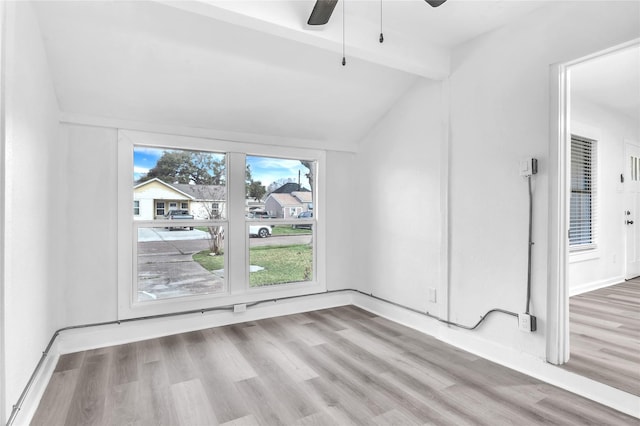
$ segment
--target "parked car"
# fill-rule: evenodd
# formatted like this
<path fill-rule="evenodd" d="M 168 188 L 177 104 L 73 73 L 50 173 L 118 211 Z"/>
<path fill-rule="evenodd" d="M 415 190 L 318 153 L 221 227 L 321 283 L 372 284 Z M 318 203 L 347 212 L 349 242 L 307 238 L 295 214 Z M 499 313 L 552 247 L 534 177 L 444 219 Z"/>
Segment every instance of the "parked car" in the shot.
<path fill-rule="evenodd" d="M 272 228 L 274 228 L 270 225 L 250 225 L 249 228 L 249 236 L 256 236 L 261 238 L 265 238 L 272 235 Z"/>
<path fill-rule="evenodd" d="M 300 219 L 308 219 L 306 220 L 313 218 L 313 212 L 311 211 L 306 211 L 299 214 L 298 214 L 297 218 Z M 311 229 L 312 225 L 308 223 L 304 223 L 306 224 L 295 224 L 291 226 L 295 229 Z"/>
<path fill-rule="evenodd" d="M 188 210 L 177 209 L 175 210 L 171 210 L 164 215 L 165 219 L 170 220 L 193 220 L 195 216 L 189 214 Z M 191 226 L 182 226 L 172 227 L 174 226 L 165 228 L 170 230 L 179 229 L 187 229 L 192 230 L 195 229 Z"/>
<path fill-rule="evenodd" d="M 249 219 L 271 219 L 275 217 L 268 213 L 270 212 L 264 211 L 260 211 L 257 210 L 247 213 L 246 217 Z"/>

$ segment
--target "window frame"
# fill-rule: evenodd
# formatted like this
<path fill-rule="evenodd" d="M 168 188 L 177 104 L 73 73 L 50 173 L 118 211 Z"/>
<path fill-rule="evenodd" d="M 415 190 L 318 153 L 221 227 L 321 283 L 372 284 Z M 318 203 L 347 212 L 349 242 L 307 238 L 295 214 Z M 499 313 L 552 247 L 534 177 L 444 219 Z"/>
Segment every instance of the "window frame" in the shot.
<path fill-rule="evenodd" d="M 572 133 L 569 140 L 569 153 L 568 158 L 569 164 L 568 171 L 569 177 L 568 182 L 569 208 L 568 227 L 569 231 L 568 240 L 568 249 L 573 257 L 572 261 L 585 260 L 589 260 L 597 253 L 598 247 L 598 240 L 599 184 L 599 159 L 598 140 L 591 137 L 586 137 Z M 589 194 L 590 210 L 589 209 L 590 241 L 576 244 L 571 242 L 572 214 L 571 199 L 574 193 Z M 578 190 L 573 188 L 573 178 L 574 170 L 572 160 L 573 154 L 574 140 L 580 142 L 590 144 L 590 169 L 588 178 L 590 183 L 590 187 L 588 191 L 584 190 Z M 588 220 L 583 218 L 583 221 Z"/>
<path fill-rule="evenodd" d="M 326 151 L 312 149 L 242 142 L 235 142 L 218 139 L 152 133 L 132 130 L 118 130 L 118 318 L 122 319 L 163 314 L 241 303 L 248 303 L 266 298 L 288 297 L 326 291 L 325 268 L 326 256 L 324 227 L 322 220 L 324 216 L 325 181 L 324 172 Z M 131 177 L 133 173 L 133 146 L 145 146 L 167 149 L 196 150 L 225 153 L 227 160 L 227 192 L 225 225 L 225 269 L 226 291 L 221 293 L 155 300 L 151 303 L 134 301 L 134 265 L 137 260 L 135 256 L 134 231 L 145 223 L 134 219 L 132 214 L 133 202 Z M 249 288 L 249 242 L 248 227 L 251 223 L 245 216 L 245 167 L 247 154 L 287 159 L 313 161 L 317 164 L 314 191 L 314 228 L 313 236 L 314 248 L 314 264 L 313 281 Z M 164 226 L 162 221 L 156 219 L 154 226 Z M 283 220 L 270 219 L 275 225 Z"/>
<path fill-rule="evenodd" d="M 318 271 L 318 257 L 317 253 L 318 249 L 316 231 L 318 227 L 318 223 L 315 218 L 305 219 L 298 219 L 298 213 L 292 216 L 289 215 L 292 209 L 297 209 L 286 205 L 283 209 L 283 218 L 273 218 L 265 219 L 259 216 L 256 218 L 254 213 L 253 217 L 249 217 L 245 214 L 247 242 L 245 254 L 247 259 L 245 266 L 247 273 L 246 287 L 247 291 L 257 293 L 267 291 L 274 288 L 294 288 L 316 280 Z M 287 283 L 280 283 L 268 284 L 261 286 L 251 287 L 250 280 L 250 239 L 249 230 L 251 226 L 263 225 L 267 223 L 274 226 L 288 226 L 308 224 L 311 225 L 311 237 L 314 244 L 314 250 L 312 256 L 312 273 L 313 277 L 311 281 L 303 281 Z M 245 154 L 248 156 L 267 157 L 276 160 L 311 160 L 315 166 L 313 171 L 315 184 L 313 189 L 312 204 L 317 202 L 318 190 L 319 161 L 306 158 L 297 158 L 289 156 L 275 155 L 269 155 L 257 154 L 253 152 Z"/>

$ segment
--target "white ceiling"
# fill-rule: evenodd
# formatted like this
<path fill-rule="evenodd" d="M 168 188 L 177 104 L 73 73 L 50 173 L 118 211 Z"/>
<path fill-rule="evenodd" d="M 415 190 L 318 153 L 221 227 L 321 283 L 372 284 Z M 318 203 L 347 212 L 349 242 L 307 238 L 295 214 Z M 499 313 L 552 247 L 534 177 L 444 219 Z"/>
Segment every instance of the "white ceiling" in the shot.
<path fill-rule="evenodd" d="M 340 2 L 329 24 L 319 29 L 305 25 L 315 0 L 281 1 L 272 0 L 252 1 L 154 1 L 36 2 L 35 6 L 60 107 L 63 113 L 133 121 L 318 141 L 317 147 L 354 150 L 357 143 L 419 77 L 442 78 L 448 74 L 450 48 L 530 12 L 545 2 L 509 0 L 487 2 L 451 0 L 435 10 L 420 0 L 384 0 L 384 45 L 378 43 L 380 1 L 352 1 L 345 3 L 347 67 L 341 66 L 342 13 Z"/>
<path fill-rule="evenodd" d="M 570 67 L 571 83 L 571 94 L 628 116 L 636 121 L 640 120 L 640 45 L 608 54 Z"/>

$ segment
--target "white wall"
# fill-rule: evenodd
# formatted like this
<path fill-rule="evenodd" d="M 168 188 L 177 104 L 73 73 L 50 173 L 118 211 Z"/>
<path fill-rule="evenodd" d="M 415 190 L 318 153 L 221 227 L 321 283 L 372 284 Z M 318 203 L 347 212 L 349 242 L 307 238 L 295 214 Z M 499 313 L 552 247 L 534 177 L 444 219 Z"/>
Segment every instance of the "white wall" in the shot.
<path fill-rule="evenodd" d="M 581 136 L 597 140 L 598 174 L 597 188 L 598 210 L 598 248 L 592 252 L 570 254 L 569 277 L 570 295 L 577 294 L 620 282 L 624 279 L 625 269 L 625 226 L 623 221 L 624 201 L 623 185 L 620 181 L 620 176 L 625 170 L 625 139 L 639 141 L 640 125 L 640 118 L 635 119 L 607 108 L 573 96 L 571 100 L 571 133 Z"/>
<path fill-rule="evenodd" d="M 5 300 L 4 296 L 5 282 L 4 254 L 6 250 L 4 231 L 5 215 L 5 172 L 6 168 L 5 159 L 5 98 L 5 62 L 4 57 L 6 36 L 5 32 L 6 28 L 5 22 L 6 10 L 6 2 L 0 2 L 0 167 L 0 276 L 0 380 L 0 422 L 5 422 L 6 416 L 5 409 L 6 405 L 5 386 L 5 382 L 4 378 L 6 374 L 5 363 L 5 341 L 4 337 L 5 333 L 4 327 L 5 319 Z"/>
<path fill-rule="evenodd" d="M 63 190 L 64 195 L 63 205 L 67 206 L 67 221 L 64 232 L 65 249 L 64 268 L 66 273 L 62 298 L 58 301 L 65 309 L 64 325 L 68 326 L 112 320 L 116 320 L 117 308 L 117 177 L 117 130 L 97 127 L 66 125 L 60 127 L 60 146 L 64 151 L 64 168 L 65 172 Z"/>
<path fill-rule="evenodd" d="M 356 271 L 360 290 L 418 309 L 433 309 L 434 305 L 428 302 L 428 288 L 438 288 L 441 275 L 440 264 L 441 233 L 441 152 L 443 137 L 443 124 L 447 114 L 442 108 L 442 83 L 421 79 L 406 93 L 361 142 L 356 164 L 357 212 L 352 215 L 352 224 L 357 231 L 354 249 L 357 254 L 358 267 Z"/>
<path fill-rule="evenodd" d="M 354 280 L 353 267 L 355 263 L 355 252 L 358 245 L 354 239 L 353 226 L 353 221 L 357 221 L 360 216 L 365 214 L 356 201 L 359 189 L 354 180 L 353 171 L 355 164 L 355 154 L 347 152 L 328 151 L 326 158 L 326 216 L 324 220 L 326 231 L 326 261 L 327 289 L 332 290 L 344 288 L 355 288 L 357 284 Z"/>
<path fill-rule="evenodd" d="M 59 158 L 58 141 L 58 109 L 39 30 L 31 5 L 26 2 L 7 2 L 5 101 L 6 124 L 5 193 L 6 197 L 4 255 L 5 274 L 4 279 L 4 313 L 6 398 L 2 401 L 6 417 L 11 411 L 11 406 L 16 402 L 54 331 L 60 326 L 59 312 L 63 309 L 56 302 L 60 282 L 58 278 L 60 254 L 60 242 L 53 231 L 67 206 L 60 204 L 57 198 Z"/>
<path fill-rule="evenodd" d="M 549 115 L 550 64 L 576 59 L 640 36 L 640 4 L 636 2 L 604 2 L 555 2 L 539 9 L 518 21 L 456 48 L 452 57 L 451 92 L 451 127 L 450 214 L 451 278 L 450 297 L 452 318 L 466 323 L 474 321 L 489 308 L 500 307 L 518 312 L 525 310 L 527 251 L 527 190 L 525 181 L 518 176 L 518 161 L 528 157 L 538 157 L 540 170 L 534 181 L 534 226 L 532 311 L 538 318 L 538 331 L 531 335 L 519 332 L 515 320 L 509 317 L 498 317 L 477 331 L 486 338 L 540 357 L 545 358 L 545 336 L 547 291 Z"/>
<path fill-rule="evenodd" d="M 490 317 L 473 335 L 541 358 L 545 358 L 545 341 L 547 278 L 549 118 L 550 66 L 555 63 L 572 60 L 640 36 L 640 5 L 635 2 L 557 2 L 548 5 L 517 21 L 454 49 L 450 78 L 442 84 L 422 81 L 408 91 L 362 142 L 357 157 L 357 179 L 360 195 L 358 206 L 364 213 L 352 224 L 357 228 L 358 270 L 361 290 L 419 309 L 436 310 L 456 322 L 472 325 L 491 308 L 501 308 L 520 313 L 525 311 L 527 275 L 528 192 L 526 180 L 519 176 L 519 161 L 529 157 L 539 158 L 540 173 L 534 177 L 534 227 L 532 311 L 538 318 L 538 331 L 532 335 L 519 332 L 516 318 L 498 314 Z M 439 267 L 440 249 L 447 246 L 440 240 L 442 220 L 448 221 L 449 285 L 438 286 L 438 275 L 446 284 L 447 270 Z M 427 302 L 428 287 L 437 287 L 440 296 L 448 291 L 448 301 L 439 296 L 436 306 Z M 448 216 L 439 217 L 440 208 L 448 208 Z"/>

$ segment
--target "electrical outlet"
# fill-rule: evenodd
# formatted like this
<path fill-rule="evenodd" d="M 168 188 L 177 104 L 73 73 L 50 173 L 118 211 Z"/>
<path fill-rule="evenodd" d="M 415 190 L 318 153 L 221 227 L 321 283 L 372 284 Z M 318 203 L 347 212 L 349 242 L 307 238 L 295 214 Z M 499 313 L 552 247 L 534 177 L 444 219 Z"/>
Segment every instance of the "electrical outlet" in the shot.
<path fill-rule="evenodd" d="M 519 329 L 524 332 L 532 332 L 536 331 L 537 326 L 536 322 L 536 317 L 529 314 L 524 313 L 518 315 Z"/>
<path fill-rule="evenodd" d="M 437 301 L 437 296 L 436 289 L 434 288 L 429 288 L 428 290 L 428 294 L 429 302 L 436 303 Z"/>
<path fill-rule="evenodd" d="M 235 313 L 239 313 L 246 312 L 246 304 L 237 304 L 233 306 L 233 312 Z"/>

